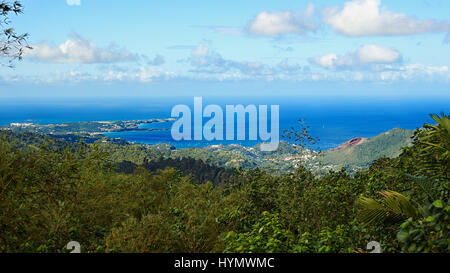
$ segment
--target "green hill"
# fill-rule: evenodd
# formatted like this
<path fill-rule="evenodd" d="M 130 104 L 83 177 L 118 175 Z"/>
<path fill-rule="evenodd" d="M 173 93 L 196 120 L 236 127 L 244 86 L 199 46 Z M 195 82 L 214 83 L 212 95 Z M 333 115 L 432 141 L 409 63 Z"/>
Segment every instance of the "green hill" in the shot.
<path fill-rule="evenodd" d="M 413 136 L 414 132 L 413 130 L 408 130 L 399 128 L 395 128 L 387 132 L 383 133 L 360 144 L 355 146 L 350 146 L 337 151 L 326 151 L 321 159 L 324 165 L 333 165 L 339 168 L 343 167 L 352 170 L 368 167 L 374 160 L 384 157 L 394 158 L 401 154 L 401 148 L 411 145 L 412 141 L 411 137 Z"/>
<path fill-rule="evenodd" d="M 232 168 L 243 168 L 248 170 L 257 168 L 264 169 L 276 169 L 282 173 L 299 162 L 299 157 L 303 157 L 303 163 L 313 172 L 344 168 L 351 172 L 368 167 L 373 161 L 383 157 L 395 158 L 401 153 L 401 148 L 411 144 L 414 131 L 396 128 L 370 139 L 356 138 L 342 144 L 339 147 L 323 152 L 321 157 L 318 152 L 306 150 L 301 154 L 290 144 L 281 141 L 279 151 L 272 153 L 261 152 L 258 146 L 246 147 L 234 144 L 230 145 L 216 145 L 200 148 L 177 149 L 169 144 L 148 145 L 138 144 L 130 146 L 126 141 L 97 136 L 93 137 L 81 137 L 73 135 L 58 136 L 54 135 L 45 135 L 28 132 L 18 133 L 3 130 L 0 134 L 9 137 L 17 147 L 32 146 L 38 147 L 44 144 L 48 145 L 53 149 L 61 150 L 67 147 L 72 143 L 82 140 L 86 143 L 98 142 L 100 150 L 109 154 L 109 159 L 116 163 L 128 161 L 138 165 L 143 165 L 145 157 L 149 160 L 157 160 L 162 157 L 171 159 L 190 158 L 203 161 L 219 167 Z"/>

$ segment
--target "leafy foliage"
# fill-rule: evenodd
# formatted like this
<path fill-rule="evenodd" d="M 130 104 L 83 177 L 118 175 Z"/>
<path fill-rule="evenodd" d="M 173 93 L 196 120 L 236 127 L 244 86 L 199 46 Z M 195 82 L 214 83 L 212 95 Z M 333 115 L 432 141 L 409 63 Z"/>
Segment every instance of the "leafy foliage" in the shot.
<path fill-rule="evenodd" d="M 417 219 L 410 218 L 401 225 L 400 230 L 397 235 L 398 240 L 402 243 L 402 248 L 404 252 L 427 252 L 425 253 L 433 252 L 448 253 L 450 250 L 449 237 L 450 207 L 448 203 L 446 204 L 441 200 L 437 200 L 427 207 L 430 214 L 427 218 Z"/>
<path fill-rule="evenodd" d="M 384 252 L 448 252 L 449 216 L 449 179 L 447 151 L 448 141 L 446 125 L 448 117 L 442 116 L 443 125 L 426 126 L 416 131 L 412 145 L 403 149 L 401 155 L 395 158 L 382 158 L 372 163 L 369 168 L 350 175 L 344 170 L 327 172 L 317 177 L 308 169 L 298 166 L 294 172 L 283 174 L 270 172 L 256 168 L 252 170 L 235 170 L 220 168 L 205 160 L 196 160 L 186 157 L 175 159 L 169 155 L 171 148 L 163 145 L 152 147 L 132 145 L 71 143 L 48 137 L 37 138 L 35 134 L 3 132 L 0 143 L 0 252 L 66 252 L 65 245 L 72 240 L 80 242 L 83 252 L 268 252 L 341 253 L 364 252 L 368 241 L 379 241 Z M 119 165 L 125 158 L 130 161 Z"/>
<path fill-rule="evenodd" d="M 232 184 L 239 178 L 235 174 L 235 170 L 229 168 L 227 169 L 208 164 L 202 161 L 191 158 L 178 158 L 176 159 L 160 157 L 159 159 L 149 161 L 146 157 L 142 166 L 142 167 L 152 172 L 162 169 L 173 168 L 180 171 L 185 175 L 192 175 L 194 180 L 202 184 L 209 181 L 216 185 L 223 183 Z M 128 173 L 133 173 L 138 166 L 138 165 L 128 161 L 124 161 L 118 165 L 118 171 Z"/>
<path fill-rule="evenodd" d="M 224 252 L 231 253 L 279 253 L 288 252 L 293 248 L 294 235 L 285 229 L 278 216 L 267 212 L 263 212 L 260 219 L 252 227 L 251 231 L 245 233 L 237 234 L 233 232 L 228 233 L 225 239 L 227 246 Z"/>

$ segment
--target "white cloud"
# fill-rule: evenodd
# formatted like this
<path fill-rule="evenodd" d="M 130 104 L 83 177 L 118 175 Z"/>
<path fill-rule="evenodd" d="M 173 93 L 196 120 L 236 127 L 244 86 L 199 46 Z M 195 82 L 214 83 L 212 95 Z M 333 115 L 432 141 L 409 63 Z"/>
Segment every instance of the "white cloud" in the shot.
<path fill-rule="evenodd" d="M 220 54 L 215 51 L 210 49 L 209 46 L 204 43 L 199 43 L 198 46 L 191 51 L 191 56 L 189 59 L 190 63 L 196 70 L 196 72 L 213 73 L 221 73 L 229 69 L 228 65 L 228 61 L 225 60 Z"/>
<path fill-rule="evenodd" d="M 105 82 L 131 82 L 148 83 L 163 80 L 167 80 L 178 77 L 174 72 L 164 71 L 160 68 L 151 65 L 149 66 L 142 66 L 125 69 L 111 69 L 104 71 L 97 76 L 99 79 Z"/>
<path fill-rule="evenodd" d="M 163 78 L 167 80 L 175 77 L 175 73 L 171 72 L 165 72 L 160 69 L 158 69 L 151 67 L 146 67 L 142 66 L 139 68 L 139 72 L 135 74 L 136 79 L 140 82 L 145 83 L 152 82 L 156 79 L 160 79 Z"/>
<path fill-rule="evenodd" d="M 122 62 L 135 61 L 139 58 L 137 56 L 124 49 L 119 49 L 113 46 L 103 49 L 100 48 L 93 42 L 83 38 L 76 34 L 72 34 L 68 40 L 57 46 L 52 46 L 46 43 L 43 43 L 32 45 L 33 49 L 25 51 L 24 58 L 34 59 L 45 62 L 56 63 L 107 63 Z"/>
<path fill-rule="evenodd" d="M 208 46 L 203 43 L 199 43 L 197 47 L 191 51 L 193 52 L 191 53 L 193 57 L 204 57 L 208 55 L 209 50 Z"/>
<path fill-rule="evenodd" d="M 428 66 L 420 64 L 413 64 L 402 66 L 390 71 L 383 71 L 378 74 L 379 80 L 386 82 L 392 82 L 402 80 L 414 82 L 428 81 L 437 82 L 449 82 L 450 78 L 450 71 L 448 66 Z"/>
<path fill-rule="evenodd" d="M 324 68 L 329 69 L 349 69 L 369 67 L 373 69 L 377 69 L 376 65 L 383 64 L 388 64 L 397 63 L 402 60 L 402 56 L 397 50 L 389 48 L 383 46 L 375 45 L 371 44 L 362 46 L 356 51 L 343 56 L 340 56 L 334 53 L 329 54 L 322 56 L 320 56 L 310 59 L 310 63 L 316 64 Z"/>
<path fill-rule="evenodd" d="M 322 56 L 316 57 L 315 57 L 310 60 L 311 63 L 314 63 L 324 68 L 328 68 L 331 69 L 335 68 L 336 64 L 338 63 L 338 59 L 339 59 L 337 55 L 333 53 Z"/>
<path fill-rule="evenodd" d="M 81 0 L 68 0 L 66 1 L 67 5 L 72 6 L 80 6 L 81 4 Z"/>
<path fill-rule="evenodd" d="M 313 31 L 317 29 L 317 25 L 311 17 L 314 13 L 314 6 L 310 3 L 307 8 L 303 13 L 291 11 L 290 10 L 270 13 L 266 11 L 260 13 L 248 24 L 247 29 L 249 34 L 265 36 L 276 36 L 290 34 L 304 35 L 308 32 Z"/>
<path fill-rule="evenodd" d="M 383 64 L 388 63 L 393 63 L 398 62 L 401 58 L 401 54 L 397 50 L 377 45 L 364 45 L 358 50 L 357 55 L 359 62 L 364 64 L 379 63 Z"/>
<path fill-rule="evenodd" d="M 70 69 L 63 71 L 55 71 L 43 74 L 36 72 L 26 75 L 0 75 L 0 82 L 9 83 L 19 83 L 46 84 L 95 82 L 107 84 L 118 82 L 146 83 L 176 80 L 212 81 L 260 80 L 271 81 L 276 80 L 298 82 L 346 82 L 350 83 L 359 82 L 390 84 L 402 82 L 415 83 L 450 83 L 450 68 L 446 66 L 428 66 L 420 64 L 398 65 L 385 65 L 385 70 L 376 71 L 372 70 L 352 70 L 312 71 L 307 67 L 302 67 L 297 64 L 289 64 L 287 60 L 283 60 L 275 67 L 253 62 L 240 63 L 244 69 L 232 69 L 219 73 L 208 73 L 178 74 L 152 66 L 135 66 L 117 70 L 113 68 L 88 72 L 79 70 Z M 243 67 L 247 66 L 248 71 Z"/>
<path fill-rule="evenodd" d="M 438 21 L 434 20 L 419 20 L 401 13 L 397 13 L 380 7 L 380 0 L 354 0 L 345 3 L 344 7 L 341 9 L 338 7 L 328 7 L 322 10 L 322 21 L 338 32 L 344 35 L 353 37 L 360 36 L 400 35 L 408 35 L 432 32 L 447 32 L 450 28 L 449 22 Z"/>

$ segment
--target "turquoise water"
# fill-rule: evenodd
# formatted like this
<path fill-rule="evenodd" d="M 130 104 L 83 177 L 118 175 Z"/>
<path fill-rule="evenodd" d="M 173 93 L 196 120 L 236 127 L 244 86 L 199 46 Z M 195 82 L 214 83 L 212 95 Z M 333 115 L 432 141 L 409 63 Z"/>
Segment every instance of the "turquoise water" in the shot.
<path fill-rule="evenodd" d="M 431 113 L 450 112 L 450 102 L 448 98 L 428 98 L 416 97 L 412 98 L 398 97 L 332 97 L 316 96 L 302 97 L 242 97 L 238 98 L 218 97 L 203 97 L 203 107 L 209 104 L 219 104 L 225 113 L 225 104 L 262 105 L 272 105 L 276 104 L 280 106 L 280 131 L 296 125 L 298 119 L 305 119 L 307 124 L 310 128 L 311 135 L 320 139 L 316 147 L 322 149 L 333 147 L 354 137 L 372 137 L 396 127 L 408 129 L 415 129 L 433 121 L 427 115 Z M 13 122 L 30 122 L 43 124 L 82 121 L 105 120 L 129 120 L 170 117 L 172 107 L 177 104 L 185 104 L 191 107 L 193 113 L 193 97 L 160 97 L 158 98 L 60 99 L 37 99 L 19 100 L 9 99 L 0 101 L 0 124 L 7 124 Z M 109 133 L 109 137 L 118 137 L 131 141 L 150 144 L 163 143 L 170 143 L 178 148 L 193 147 L 201 147 L 216 144 L 228 144 L 235 143 L 247 146 L 253 146 L 258 141 L 185 141 L 177 142 L 172 139 L 169 131 L 158 131 L 146 132 L 131 132 Z M 166 129 L 170 130 L 172 123 L 147 124 L 148 128 Z"/>

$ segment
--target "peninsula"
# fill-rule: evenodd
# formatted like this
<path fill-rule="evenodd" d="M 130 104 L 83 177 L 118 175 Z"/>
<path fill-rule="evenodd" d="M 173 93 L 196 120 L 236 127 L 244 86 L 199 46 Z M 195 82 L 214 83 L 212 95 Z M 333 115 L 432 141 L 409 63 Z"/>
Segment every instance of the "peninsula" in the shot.
<path fill-rule="evenodd" d="M 10 130 L 14 132 L 31 132 L 43 134 L 79 134 L 96 135 L 113 132 L 136 131 L 159 131 L 167 129 L 141 128 L 141 125 L 153 123 L 160 123 L 173 121 L 175 119 L 169 118 L 165 119 L 152 119 L 142 120 L 120 121 L 96 121 L 78 122 L 55 124 L 45 124 L 45 125 L 33 123 L 11 123 L 8 125 L 0 126 L 0 130 Z"/>

